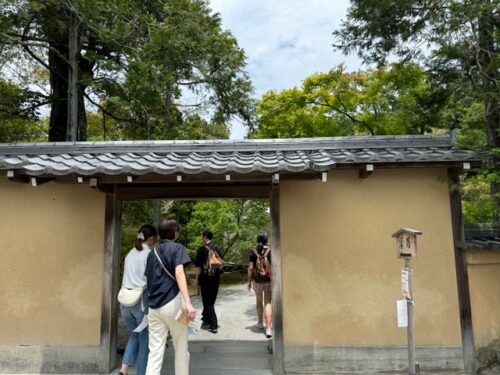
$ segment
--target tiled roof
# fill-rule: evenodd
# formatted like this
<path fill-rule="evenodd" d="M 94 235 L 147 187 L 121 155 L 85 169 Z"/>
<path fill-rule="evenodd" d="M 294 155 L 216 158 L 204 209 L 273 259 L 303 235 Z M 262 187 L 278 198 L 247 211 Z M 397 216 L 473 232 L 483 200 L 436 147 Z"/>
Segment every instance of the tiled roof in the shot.
<path fill-rule="evenodd" d="M 475 152 L 455 149 L 451 135 L 413 135 L 411 136 L 377 136 L 285 139 L 194 141 L 129 141 L 107 142 L 80 142 L 0 144 L 0 170 L 19 170 L 31 176 L 49 175 L 56 176 L 74 174 L 85 176 L 100 174 L 112 175 L 123 174 L 141 175 L 148 174 L 248 173 L 257 172 L 271 173 L 290 172 L 327 171 L 338 165 L 372 163 L 422 163 L 480 161 L 480 157 Z"/>
<path fill-rule="evenodd" d="M 466 246 L 468 249 L 481 250 L 496 250 L 500 251 L 500 227 L 495 227 L 490 225 L 482 224 L 469 224 L 465 226 L 465 236 Z"/>

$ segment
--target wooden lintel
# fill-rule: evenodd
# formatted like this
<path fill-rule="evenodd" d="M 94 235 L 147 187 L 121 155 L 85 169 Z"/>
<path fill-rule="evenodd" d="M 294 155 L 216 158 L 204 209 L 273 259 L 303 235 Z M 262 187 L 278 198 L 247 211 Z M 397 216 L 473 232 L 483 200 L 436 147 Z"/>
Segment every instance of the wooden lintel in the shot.
<path fill-rule="evenodd" d="M 195 199 L 228 198 L 268 198 L 271 187 L 271 184 L 263 185 L 259 184 L 249 185 L 251 184 L 239 185 L 233 184 L 231 185 L 170 185 L 156 186 L 142 185 L 136 186 L 122 185 L 116 187 L 116 192 L 118 199 L 123 200 L 173 199 Z"/>
<path fill-rule="evenodd" d="M 271 180 L 272 174 L 259 173 L 255 174 L 217 174 L 183 175 L 180 183 L 185 184 L 193 183 L 204 184 L 217 184 L 226 185 L 235 183 L 254 184 L 268 184 Z M 169 175 L 149 174 L 141 176 L 133 176 L 132 182 L 127 182 L 127 175 L 96 175 L 83 177 L 83 183 L 91 183 L 91 180 L 97 178 L 99 185 L 104 184 L 123 184 L 127 183 L 128 186 L 133 186 L 140 185 L 144 186 L 152 184 L 174 184 L 179 185 L 177 179 L 177 175 Z M 321 172 L 310 172 L 308 173 L 284 173 L 280 174 L 280 180 L 312 180 L 321 178 Z M 57 176 L 54 182 L 62 184 L 74 184 L 78 183 L 78 175 L 69 175 L 67 176 Z"/>

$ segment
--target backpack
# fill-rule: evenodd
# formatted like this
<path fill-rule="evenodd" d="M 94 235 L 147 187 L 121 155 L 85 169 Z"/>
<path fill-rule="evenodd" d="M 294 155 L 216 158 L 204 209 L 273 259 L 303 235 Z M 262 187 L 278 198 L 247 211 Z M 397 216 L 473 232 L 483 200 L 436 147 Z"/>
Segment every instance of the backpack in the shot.
<path fill-rule="evenodd" d="M 207 248 L 208 252 L 207 262 L 205 266 L 205 271 L 207 275 L 212 276 L 216 276 L 222 274 L 224 271 L 223 266 L 223 262 L 221 258 L 217 252 L 213 249 L 211 247 L 205 246 Z"/>
<path fill-rule="evenodd" d="M 271 265 L 269 261 L 268 256 L 270 249 L 269 247 L 264 247 L 264 252 L 261 254 L 258 253 L 256 249 L 252 249 L 253 252 L 257 257 L 253 271 L 253 279 L 257 282 L 266 282 L 270 280 L 272 274 L 271 269 Z"/>

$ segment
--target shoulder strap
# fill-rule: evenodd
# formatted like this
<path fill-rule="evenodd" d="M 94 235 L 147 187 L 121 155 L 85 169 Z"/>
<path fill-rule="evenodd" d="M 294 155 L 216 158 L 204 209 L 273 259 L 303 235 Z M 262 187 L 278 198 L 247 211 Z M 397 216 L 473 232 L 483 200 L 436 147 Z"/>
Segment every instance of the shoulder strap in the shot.
<path fill-rule="evenodd" d="M 263 255 L 264 257 L 268 257 L 267 256 L 269 253 L 271 249 L 269 248 L 271 247 L 267 247 L 266 250 Z"/>
<path fill-rule="evenodd" d="M 259 255 L 259 254 L 255 248 L 253 248 L 252 251 L 257 257 L 258 259 Z"/>
<path fill-rule="evenodd" d="M 169 272 L 163 263 L 157 251 L 157 247 L 155 245 L 154 252 L 155 254 L 162 267 L 169 276 L 175 281 L 176 281 L 175 277 Z"/>

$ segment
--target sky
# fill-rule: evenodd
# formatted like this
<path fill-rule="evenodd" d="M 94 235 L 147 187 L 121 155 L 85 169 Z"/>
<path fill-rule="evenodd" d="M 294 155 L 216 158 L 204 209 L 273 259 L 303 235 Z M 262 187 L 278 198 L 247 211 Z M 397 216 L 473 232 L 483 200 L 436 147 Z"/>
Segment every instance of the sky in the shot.
<path fill-rule="evenodd" d="M 229 30 L 236 38 L 240 47 L 244 48 L 247 58 L 247 69 L 254 86 L 256 99 L 269 90 L 280 90 L 300 86 L 302 81 L 311 74 L 328 71 L 340 63 L 344 63 L 349 71 L 361 68 L 361 61 L 355 56 L 345 56 L 332 48 L 333 40 L 332 32 L 339 27 L 346 14 L 349 0 L 211 0 L 210 4 L 213 11 L 220 13 L 224 29 Z M 232 123 L 231 139 L 244 139 L 247 129 L 240 123 L 236 121 Z"/>

